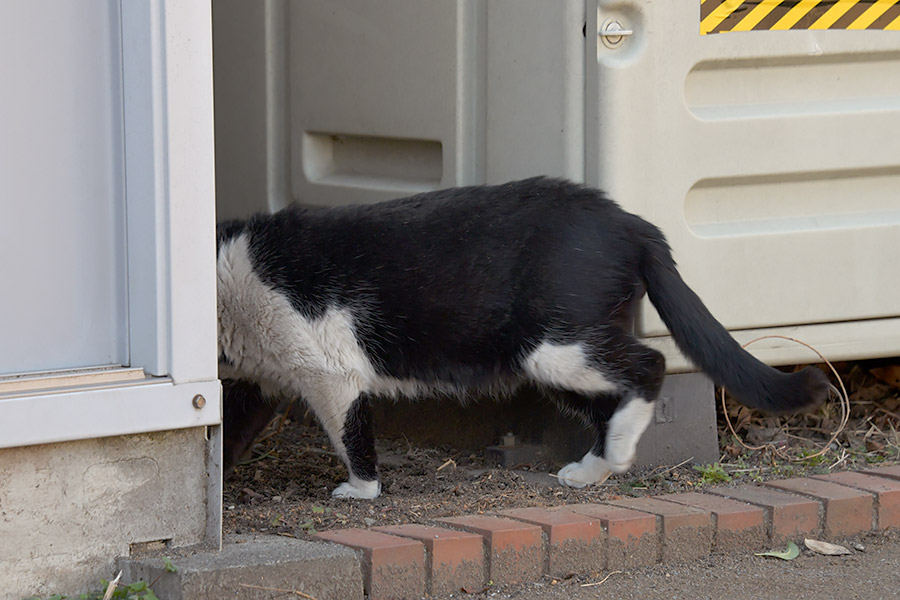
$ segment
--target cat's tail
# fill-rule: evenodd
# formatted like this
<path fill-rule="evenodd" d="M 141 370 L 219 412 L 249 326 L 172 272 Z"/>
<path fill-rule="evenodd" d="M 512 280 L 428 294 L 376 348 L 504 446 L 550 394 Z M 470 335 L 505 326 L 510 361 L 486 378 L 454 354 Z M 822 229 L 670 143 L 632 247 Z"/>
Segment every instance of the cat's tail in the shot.
<path fill-rule="evenodd" d="M 689 288 L 678 272 L 669 247 L 662 233 L 654 226 L 647 224 L 641 233 L 644 251 L 641 267 L 650 300 L 671 332 L 678 347 L 691 361 L 713 379 L 715 383 L 724 387 L 745 405 L 771 412 L 790 412 L 816 406 L 827 397 L 830 385 L 824 373 L 816 367 L 808 367 L 796 373 L 785 373 L 764 364 L 743 349 L 720 323 L 715 319 L 696 294 Z"/>

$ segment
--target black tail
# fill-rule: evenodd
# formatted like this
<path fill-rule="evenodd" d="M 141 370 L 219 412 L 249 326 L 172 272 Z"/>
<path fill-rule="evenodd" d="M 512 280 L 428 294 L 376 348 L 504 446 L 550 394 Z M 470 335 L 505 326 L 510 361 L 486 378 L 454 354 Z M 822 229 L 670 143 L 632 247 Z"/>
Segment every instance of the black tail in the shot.
<path fill-rule="evenodd" d="M 817 368 L 809 367 L 795 373 L 784 373 L 762 363 L 741 347 L 712 315 L 699 298 L 687 285 L 679 274 L 669 248 L 661 232 L 651 225 L 651 229 L 643 232 L 644 254 L 641 267 L 650 300 L 671 332 L 676 343 L 684 354 L 719 385 L 724 387 L 745 405 L 771 412 L 790 412 L 817 405 L 827 397 L 829 384 L 824 374 Z"/>

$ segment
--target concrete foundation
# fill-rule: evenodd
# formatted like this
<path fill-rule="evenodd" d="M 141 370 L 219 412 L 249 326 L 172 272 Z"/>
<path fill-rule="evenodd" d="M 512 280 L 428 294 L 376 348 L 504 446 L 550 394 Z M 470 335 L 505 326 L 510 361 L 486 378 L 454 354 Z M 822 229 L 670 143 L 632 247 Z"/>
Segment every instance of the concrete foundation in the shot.
<path fill-rule="evenodd" d="M 454 399 L 432 399 L 413 402 L 377 400 L 374 407 L 376 436 L 393 437 L 404 436 L 412 442 L 423 444 L 446 444 L 462 449 L 480 452 L 491 446 L 495 455 L 498 451 L 515 454 L 517 447 L 496 447 L 507 433 L 515 434 L 516 444 L 531 450 L 538 444 L 543 452 L 527 452 L 520 455 L 547 459 L 559 465 L 581 458 L 593 443 L 593 435 L 585 429 L 579 420 L 563 414 L 537 391 L 525 389 L 510 399 L 495 401 L 487 399 L 462 405 Z M 667 375 L 657 404 L 656 415 L 638 445 L 636 466 L 672 465 L 689 459 L 695 463 L 716 462 L 718 455 L 714 386 L 706 376 L 698 373 Z M 518 458 L 497 461 L 510 467 L 524 462 Z"/>
<path fill-rule="evenodd" d="M 202 544 L 218 545 L 219 523 L 209 524 L 218 509 L 208 512 L 207 497 L 219 484 L 209 486 L 207 428 L 197 428 L 14 448 L 0 450 L 0 600 L 16 600 L 31 596 L 48 596 L 56 593 L 72 595 L 98 588 L 101 578 L 113 579 L 116 558 L 149 546 L 174 548 Z"/>
<path fill-rule="evenodd" d="M 715 390 L 712 381 L 700 372 L 667 376 L 657 402 L 655 418 L 638 444 L 636 464 L 643 466 L 673 465 L 689 459 L 692 463 L 706 464 L 718 461 L 719 454 L 716 421 Z"/>

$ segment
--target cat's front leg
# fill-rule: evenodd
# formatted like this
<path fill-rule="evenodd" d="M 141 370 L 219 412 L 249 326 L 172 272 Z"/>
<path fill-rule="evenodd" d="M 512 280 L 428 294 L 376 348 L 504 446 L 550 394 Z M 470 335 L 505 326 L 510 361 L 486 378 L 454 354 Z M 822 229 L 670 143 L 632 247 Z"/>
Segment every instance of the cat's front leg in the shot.
<path fill-rule="evenodd" d="M 263 393 L 259 385 L 247 381 L 231 379 L 222 379 L 223 395 L 223 463 L 222 470 L 225 475 L 229 474 L 247 451 L 275 414 L 277 402 Z"/>
<path fill-rule="evenodd" d="M 611 466 L 605 459 L 594 454 L 593 451 L 589 451 L 580 461 L 571 463 L 559 470 L 556 476 L 560 483 L 573 488 L 582 488 L 591 484 L 599 484 L 604 482 L 613 472 Z"/>
<path fill-rule="evenodd" d="M 367 481 L 356 478 L 351 475 L 350 480 L 341 484 L 332 491 L 332 497 L 339 498 L 374 499 L 380 495 L 381 488 L 381 484 L 379 480 Z"/>
<path fill-rule="evenodd" d="M 308 395 L 308 402 L 328 435 L 337 453 L 347 467 L 349 479 L 332 491 L 332 496 L 340 498 L 374 499 L 380 495 L 381 487 L 377 467 L 377 460 L 371 423 L 371 410 L 368 396 L 345 382 L 332 381 L 330 385 L 321 385 L 316 393 Z"/>
<path fill-rule="evenodd" d="M 332 493 L 333 497 L 373 499 L 380 495 L 381 487 L 377 469 L 377 457 L 374 445 L 374 438 L 371 425 L 371 410 L 368 397 L 364 394 L 360 394 L 350 407 L 345 416 L 341 439 L 346 455 L 345 461 L 349 474 L 348 481 L 338 486 Z"/>

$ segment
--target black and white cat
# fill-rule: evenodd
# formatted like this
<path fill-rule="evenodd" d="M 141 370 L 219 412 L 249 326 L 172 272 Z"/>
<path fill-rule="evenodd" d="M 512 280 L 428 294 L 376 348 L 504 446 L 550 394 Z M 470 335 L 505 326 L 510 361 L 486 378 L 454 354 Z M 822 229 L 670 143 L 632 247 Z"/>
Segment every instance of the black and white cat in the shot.
<path fill-rule="evenodd" d="M 579 488 L 630 468 L 638 440 L 649 423 L 665 372 L 663 355 L 641 343 L 632 333 L 638 302 L 646 292 L 686 357 L 748 406 L 779 413 L 814 406 L 826 397 L 829 383 L 815 367 L 788 375 L 765 365 L 743 350 L 714 318 L 679 275 L 664 236 L 655 226 L 625 211 L 598 190 L 560 180 L 535 178 L 508 184 L 449 189 L 371 205 L 319 208 L 293 208 L 219 226 L 217 280 L 221 378 L 230 378 L 225 387 L 226 468 L 230 468 L 273 414 L 272 397 L 302 398 L 314 412 L 349 471 L 349 479 L 332 492 L 337 497 L 374 498 L 381 492 L 368 404 L 372 396 L 422 397 L 431 394 L 508 393 L 526 381 L 539 385 L 564 409 L 575 412 L 597 430 L 597 441 L 582 459 L 558 471 L 560 481 Z"/>

